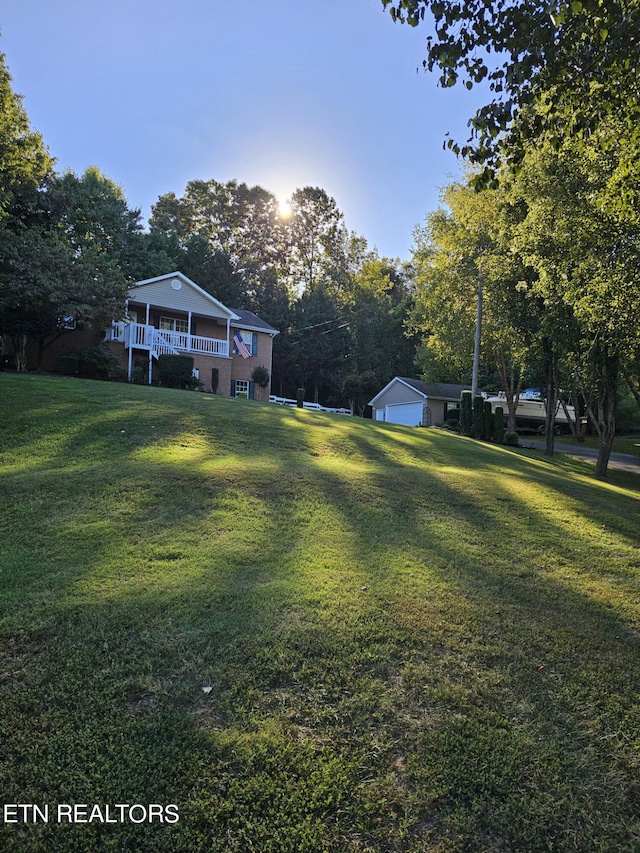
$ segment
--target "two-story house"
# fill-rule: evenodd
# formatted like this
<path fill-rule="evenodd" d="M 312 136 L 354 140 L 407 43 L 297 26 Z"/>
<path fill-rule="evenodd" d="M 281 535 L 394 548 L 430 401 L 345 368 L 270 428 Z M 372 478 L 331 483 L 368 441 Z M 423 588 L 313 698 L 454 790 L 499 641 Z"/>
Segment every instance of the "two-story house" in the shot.
<path fill-rule="evenodd" d="M 193 357 L 195 371 L 204 391 L 216 390 L 221 395 L 269 399 L 270 388 L 256 388 L 251 376 L 255 367 L 264 366 L 271 376 L 273 339 L 278 331 L 250 311 L 228 308 L 182 273 L 176 272 L 138 282 L 129 290 L 125 318 L 107 331 L 105 339 L 126 369 L 129 380 L 144 364 L 144 375 L 150 385 L 156 377 L 158 357 L 163 354 L 185 354 Z M 91 345 L 90 336 L 81 330 L 70 331 L 53 343 L 47 358 L 49 362 L 72 350 Z"/>

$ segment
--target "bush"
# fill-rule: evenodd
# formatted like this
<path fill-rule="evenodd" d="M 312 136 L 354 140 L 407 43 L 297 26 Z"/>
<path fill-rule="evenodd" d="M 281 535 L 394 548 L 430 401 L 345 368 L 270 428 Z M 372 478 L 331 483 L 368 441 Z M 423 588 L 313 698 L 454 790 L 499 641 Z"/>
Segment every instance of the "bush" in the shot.
<path fill-rule="evenodd" d="M 264 389 L 268 386 L 270 379 L 270 374 L 268 369 L 264 366 L 256 366 L 253 370 L 251 376 L 252 381 L 260 387 Z"/>
<path fill-rule="evenodd" d="M 504 440 L 503 442 L 505 445 L 517 447 L 519 444 L 519 439 L 517 433 L 508 433 L 504 436 Z"/>
<path fill-rule="evenodd" d="M 211 374 L 211 389 L 214 394 L 217 392 L 219 381 L 219 370 L 217 367 L 213 367 Z"/>
<path fill-rule="evenodd" d="M 460 421 L 461 419 L 461 411 L 459 407 L 457 408 L 451 409 L 446 412 L 446 420 L 453 419 Z"/>
<path fill-rule="evenodd" d="M 81 352 L 81 359 L 82 375 L 92 378 L 123 381 L 126 377 L 126 371 L 113 351 L 104 343 L 101 343 Z"/>
<path fill-rule="evenodd" d="M 117 381 L 125 381 L 127 376 L 125 368 L 121 365 L 118 358 L 106 344 L 101 343 L 87 349 L 71 352 L 58 358 L 56 365 L 56 371 L 65 375 L 70 375 L 94 379 Z"/>
<path fill-rule="evenodd" d="M 461 396 L 460 413 L 460 420 L 463 434 L 467 436 L 471 436 L 472 424 L 472 397 L 470 391 L 463 391 Z"/>
<path fill-rule="evenodd" d="M 158 361 L 158 372 L 161 385 L 165 387 L 195 390 L 200 384 L 199 380 L 193 376 L 193 370 L 194 360 L 192 356 L 165 354 L 167 355 L 160 355 Z"/>
<path fill-rule="evenodd" d="M 494 419 L 490 402 L 486 400 L 483 403 L 483 425 L 482 436 L 484 440 L 489 441 L 491 440 L 493 432 L 493 423 Z"/>
<path fill-rule="evenodd" d="M 58 357 L 56 363 L 56 372 L 60 374 L 71 376 L 80 376 L 80 353 L 76 351 Z"/>
<path fill-rule="evenodd" d="M 483 437 L 484 427 L 484 419 L 483 406 L 484 400 L 482 396 L 478 395 L 473 399 L 473 421 L 472 434 L 476 439 L 480 439 Z"/>
<path fill-rule="evenodd" d="M 493 426 L 494 438 L 497 443 L 503 443 L 505 434 L 504 427 L 504 416 L 503 407 L 497 406 L 494 413 L 494 424 Z"/>
<path fill-rule="evenodd" d="M 131 381 L 136 384 L 148 384 L 149 372 L 148 359 L 136 358 L 133 363 L 133 365 Z"/>
<path fill-rule="evenodd" d="M 459 419 L 450 417 L 449 416 L 443 425 L 445 428 L 455 432 L 461 432 L 462 430 L 461 424 Z"/>
<path fill-rule="evenodd" d="M 305 389 L 303 388 L 298 388 L 297 391 L 297 407 L 299 408 L 303 408 L 305 393 Z"/>

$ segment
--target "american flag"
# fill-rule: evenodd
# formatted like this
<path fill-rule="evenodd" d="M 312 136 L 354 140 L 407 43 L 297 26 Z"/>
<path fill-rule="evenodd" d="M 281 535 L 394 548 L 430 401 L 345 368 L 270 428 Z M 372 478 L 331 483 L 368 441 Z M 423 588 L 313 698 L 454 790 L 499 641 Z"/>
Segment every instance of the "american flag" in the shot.
<path fill-rule="evenodd" d="M 247 358 L 251 357 L 251 353 L 248 348 L 246 344 L 243 340 L 240 332 L 236 332 L 233 338 L 235 344 L 238 351 L 243 358 Z"/>

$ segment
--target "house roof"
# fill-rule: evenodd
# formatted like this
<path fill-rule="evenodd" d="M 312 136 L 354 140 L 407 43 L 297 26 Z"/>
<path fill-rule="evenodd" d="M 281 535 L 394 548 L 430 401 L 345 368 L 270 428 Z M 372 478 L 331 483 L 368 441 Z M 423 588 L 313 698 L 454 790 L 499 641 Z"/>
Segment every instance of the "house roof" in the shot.
<path fill-rule="evenodd" d="M 252 331 L 257 331 L 266 332 L 274 336 L 280 332 L 252 312 L 244 309 L 233 309 L 233 311 L 239 320 L 242 327 Z"/>
<path fill-rule="evenodd" d="M 427 397 L 450 400 L 459 400 L 463 390 L 471 390 L 471 386 L 448 383 L 439 383 L 425 384 L 422 380 L 403 377 L 396 377 Z"/>
<path fill-rule="evenodd" d="M 456 401 L 460 399 L 463 390 L 470 390 L 470 386 L 447 383 L 440 383 L 426 384 L 422 380 L 406 377 L 400 377 L 396 376 L 368 403 L 373 406 L 377 400 L 382 397 L 387 390 L 394 384 L 401 383 L 416 392 L 424 398 L 441 399 L 451 401 Z"/>

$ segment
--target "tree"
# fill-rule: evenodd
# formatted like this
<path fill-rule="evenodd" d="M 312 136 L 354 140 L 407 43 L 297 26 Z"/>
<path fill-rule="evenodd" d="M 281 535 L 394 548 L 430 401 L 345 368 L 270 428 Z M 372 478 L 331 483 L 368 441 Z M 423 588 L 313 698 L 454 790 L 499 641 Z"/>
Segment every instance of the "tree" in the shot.
<path fill-rule="evenodd" d="M 178 248 L 203 255 L 205 245 L 209 249 L 205 263 L 200 263 L 198 269 L 208 279 L 206 268 L 211 266 L 212 259 L 218 265 L 224 257 L 229 267 L 238 291 L 238 298 L 233 300 L 234 304 L 256 310 L 275 280 L 280 278 L 279 274 L 286 257 L 284 230 L 275 196 L 259 186 L 250 187 L 233 179 L 224 184 L 212 179 L 208 181 L 194 180 L 187 183 L 183 197 L 178 199 L 173 192 L 162 196 L 152 208 L 150 227 L 152 233 L 161 233 L 176 240 Z M 226 285 L 231 286 L 231 280 L 227 276 Z"/>
<path fill-rule="evenodd" d="M 331 398 L 339 398 L 351 343 L 348 318 L 344 314 L 338 301 L 323 283 L 318 283 L 315 287 L 304 291 L 294 306 L 294 328 L 290 330 L 292 361 L 291 367 L 298 387 L 303 387 L 312 392 L 314 402 L 318 402 L 321 396 L 325 403 Z"/>
<path fill-rule="evenodd" d="M 344 389 L 353 412 L 362 415 L 369 400 L 396 375 L 413 375 L 416 341 L 406 333 L 405 324 L 412 306 L 412 297 L 409 287 L 409 270 L 400 268 L 397 262 L 378 258 L 377 252 L 369 252 L 358 270 L 354 272 L 350 288 L 342 292 L 341 299 L 351 332 L 351 342 L 344 383 Z"/>
<path fill-rule="evenodd" d="M 508 202 L 504 192 L 498 190 L 477 194 L 464 185 L 456 183 L 446 187 L 441 198 L 446 206 L 428 216 L 425 226 L 414 231 L 413 263 L 416 277 L 416 296 L 411 325 L 425 337 L 421 361 L 425 373 L 431 381 L 469 381 L 474 350 L 479 284 L 482 292 L 482 322 L 481 355 L 485 370 L 492 365 L 497 372 L 509 414 L 509 431 L 515 432 L 516 407 L 535 340 L 536 322 L 522 285 L 532 274 L 512 251 L 509 241 L 513 218 L 517 221 L 519 215 Z"/>
<path fill-rule="evenodd" d="M 52 172 L 54 162 L 45 147 L 41 135 L 31 130 L 28 117 L 22 105 L 22 98 L 13 92 L 11 84 L 12 80 L 6 65 L 4 54 L 0 53 L 0 227 L 7 228 L 15 227 L 30 214 L 38 191 L 43 188 Z"/>
<path fill-rule="evenodd" d="M 0 297 L 0 313 L 3 337 L 9 344 L 19 369 L 25 369 L 26 339 L 30 338 L 38 344 L 38 366 L 45 348 L 71 324 L 92 324 L 101 329 L 122 315 L 131 278 L 125 272 L 135 253 L 135 242 L 141 235 L 140 213 L 129 209 L 121 189 L 96 169 L 90 167 L 80 179 L 72 173 L 49 177 L 46 189 L 40 190 L 32 203 L 30 215 L 16 227 L 3 229 L 0 235 L 0 248 L 3 270 L 3 285 Z"/>
<path fill-rule="evenodd" d="M 492 3 L 485 0 L 381 0 L 393 18 L 416 27 L 430 10 L 434 21 L 435 36 L 429 36 L 425 68 L 440 70 L 440 86 L 454 86 L 459 80 L 468 88 L 487 80 L 494 99 L 478 111 L 471 121 L 472 135 L 468 145 L 462 146 L 450 139 L 448 146 L 477 163 L 487 164 L 476 176 L 477 185 L 486 185 L 493 180 L 501 157 L 513 166 L 521 162 L 529 140 L 546 140 L 556 149 L 567 136 L 588 137 L 606 117 L 623 117 L 621 141 L 626 148 L 625 169 L 637 170 L 639 99 L 637 59 L 640 42 L 640 5 L 633 0 L 551 0 L 550 4 L 536 0 L 514 0 Z"/>
<path fill-rule="evenodd" d="M 601 201 L 609 191 L 610 181 L 625 153 L 614 154 L 606 139 L 595 138 L 587 147 L 569 138 L 556 153 L 545 146 L 529 152 L 514 186 L 527 208 L 516 243 L 519 252 L 539 272 L 531 293 L 544 301 L 554 342 L 572 368 L 600 440 L 596 476 L 605 477 L 615 431 L 615 407 L 621 369 L 632 362 L 639 340 L 640 314 L 640 222 L 621 214 L 618 208 L 609 209 Z M 614 134 L 615 126 L 603 122 L 596 135 Z"/>
<path fill-rule="evenodd" d="M 343 215 L 339 210 L 334 199 L 319 187 L 305 187 L 295 191 L 289 201 L 291 214 L 287 221 L 287 228 L 290 250 L 289 274 L 293 291 L 311 290 L 321 284 L 326 287 L 335 277 L 335 269 L 341 265 L 337 256 L 346 238 Z"/>

